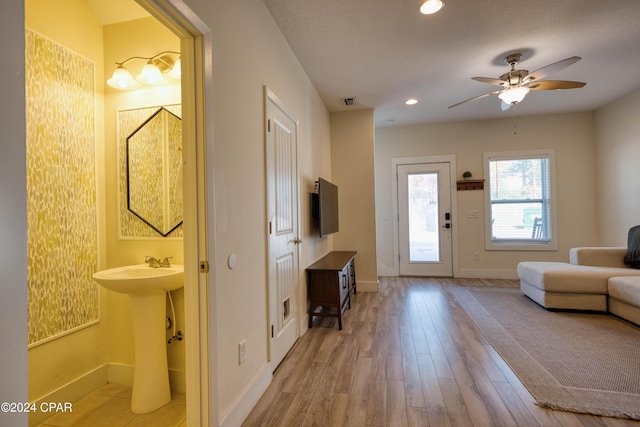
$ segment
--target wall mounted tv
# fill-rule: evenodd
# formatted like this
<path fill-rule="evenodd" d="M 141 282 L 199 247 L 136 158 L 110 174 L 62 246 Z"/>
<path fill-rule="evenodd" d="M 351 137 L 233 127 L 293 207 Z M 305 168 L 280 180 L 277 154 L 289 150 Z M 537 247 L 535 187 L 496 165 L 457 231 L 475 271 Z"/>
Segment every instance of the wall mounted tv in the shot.
<path fill-rule="evenodd" d="M 317 193 L 312 194 L 312 213 L 318 224 L 320 233 L 320 238 L 339 231 L 338 196 L 338 187 L 326 180 L 319 178 L 316 184 Z"/>

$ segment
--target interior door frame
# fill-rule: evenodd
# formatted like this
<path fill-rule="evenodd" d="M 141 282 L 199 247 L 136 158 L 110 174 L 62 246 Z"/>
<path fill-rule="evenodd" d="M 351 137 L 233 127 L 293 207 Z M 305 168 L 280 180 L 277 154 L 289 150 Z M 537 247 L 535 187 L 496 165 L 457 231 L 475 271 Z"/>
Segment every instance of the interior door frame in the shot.
<path fill-rule="evenodd" d="M 215 227 L 206 226 L 212 220 L 213 210 L 207 209 L 207 200 L 213 200 L 214 176 L 213 164 L 212 149 L 206 150 L 213 145 L 212 127 L 207 125 L 206 110 L 210 110 L 213 102 L 213 83 L 211 79 L 205 79 L 205 75 L 210 75 L 212 59 L 212 30 L 181 0 L 135 0 L 166 27 L 175 33 L 181 41 L 182 76 L 181 80 L 183 128 L 184 229 L 185 327 L 191 338 L 185 341 L 186 386 L 187 390 L 186 417 L 189 425 L 211 425 L 218 420 L 217 361 L 218 357 L 214 346 L 217 340 L 215 262 L 209 263 L 208 258 L 215 259 L 215 247 L 207 245 L 209 241 L 215 242 Z"/>
<path fill-rule="evenodd" d="M 399 276 L 400 272 L 399 263 L 399 216 L 398 205 L 399 201 L 398 190 L 398 177 L 397 172 L 398 166 L 414 164 L 443 163 L 449 163 L 450 167 L 451 214 L 452 234 L 452 270 L 453 277 L 459 276 L 458 250 L 458 236 L 456 174 L 456 155 L 440 155 L 438 156 L 425 156 L 403 157 L 392 158 L 391 170 L 392 182 L 392 187 L 391 196 L 392 201 L 393 245 L 393 272 L 395 276 Z"/>

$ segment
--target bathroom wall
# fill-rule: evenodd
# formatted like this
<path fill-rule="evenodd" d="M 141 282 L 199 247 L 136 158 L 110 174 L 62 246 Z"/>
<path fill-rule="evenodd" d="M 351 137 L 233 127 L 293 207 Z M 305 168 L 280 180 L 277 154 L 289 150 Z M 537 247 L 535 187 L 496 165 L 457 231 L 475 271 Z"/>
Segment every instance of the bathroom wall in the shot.
<path fill-rule="evenodd" d="M 182 238 L 169 237 L 165 238 L 153 233 L 147 233 L 142 237 L 120 238 L 119 224 L 120 208 L 127 200 L 120 200 L 121 188 L 118 143 L 118 111 L 181 104 L 180 84 L 157 87 L 140 87 L 134 90 L 122 91 L 105 85 L 105 154 L 104 158 L 106 199 L 106 264 L 101 268 L 111 268 L 119 266 L 143 263 L 146 255 L 162 258 L 170 256 L 173 264 L 184 264 Z M 175 35 L 152 17 L 103 26 L 105 73 L 107 79 L 116 67 L 115 63 L 134 56 L 150 57 L 163 51 L 180 51 L 180 41 Z M 132 321 L 128 296 L 107 291 L 107 307 L 109 314 L 109 340 L 108 359 L 111 364 L 112 382 L 129 382 L 134 359 L 134 347 L 132 331 Z M 173 372 L 184 373 L 185 366 L 184 351 L 184 342 L 176 341 L 167 347 L 169 368 Z M 184 290 L 180 289 L 171 293 L 177 313 L 176 327 L 188 337 L 188 332 L 184 328 Z M 146 62 L 133 60 L 125 66 L 135 76 Z M 179 384 L 174 384 L 172 375 L 172 388 L 184 391 L 183 378 Z"/>
<path fill-rule="evenodd" d="M 27 163 L 27 206 L 29 230 L 28 239 L 29 274 L 29 344 L 34 345 L 99 320 L 98 290 L 91 277 L 97 266 L 96 163 L 94 117 L 94 63 L 50 39 L 30 30 L 26 30 Z"/>
<path fill-rule="evenodd" d="M 37 99 L 28 128 L 36 123 L 43 123 L 43 118 L 51 114 L 49 125 L 33 129 L 33 136 L 28 142 L 28 150 L 33 152 L 33 163 L 28 173 L 28 181 L 36 187 L 51 180 L 60 181 L 71 180 L 63 189 L 42 192 L 40 197 L 30 202 L 29 214 L 31 218 L 36 209 L 42 212 L 38 215 L 49 216 L 47 229 L 37 228 L 38 221 L 30 222 L 28 231 L 30 244 L 40 241 L 35 257 L 30 255 L 30 269 L 53 268 L 53 263 L 71 267 L 36 283 L 30 279 L 30 294 L 55 292 L 59 298 L 48 298 L 46 303 L 37 305 L 30 301 L 30 316 L 38 316 L 41 311 L 61 312 L 69 304 L 81 306 L 86 302 L 75 302 L 66 295 L 74 293 L 73 277 L 78 274 L 90 292 L 101 294 L 100 306 L 94 308 L 101 314 L 101 322 L 31 348 L 28 353 L 29 375 L 29 400 L 35 400 L 102 366 L 107 360 L 106 300 L 102 291 L 90 281 L 87 271 L 95 268 L 103 253 L 94 240 L 103 238 L 98 231 L 103 218 L 100 211 L 102 194 L 95 190 L 101 187 L 100 175 L 103 152 L 103 102 L 101 81 L 103 81 L 102 28 L 84 2 L 65 0 L 53 2 L 42 0 L 27 0 L 25 4 L 25 26 L 43 36 L 64 55 L 76 55 L 94 64 L 94 75 L 90 94 L 75 92 L 73 87 L 64 83 L 66 77 L 72 81 L 73 70 L 59 69 L 62 83 L 49 86 L 36 93 L 27 93 Z M 60 114 L 65 109 L 55 106 L 57 101 L 64 105 L 64 98 L 75 97 L 78 104 L 83 97 L 92 96 L 94 105 L 89 104 L 85 109 L 85 123 L 65 123 L 66 117 Z M 70 248 L 66 241 L 76 242 L 84 239 L 95 242 L 83 252 Z M 85 132 L 85 146 L 71 146 L 79 134 Z M 79 224 L 75 216 L 91 216 L 88 224 Z M 61 124 L 58 137 L 47 132 Z M 54 138 L 49 146 L 38 145 L 49 138 Z M 38 113 L 37 105 L 50 105 Z M 38 157 L 46 153 L 49 157 L 45 160 Z M 54 149 L 52 144 L 57 142 L 63 143 Z M 35 329 L 41 328 L 43 323 L 37 322 Z M 87 155 L 81 159 L 78 152 L 83 152 Z M 44 210 L 35 203 L 45 204 Z M 63 68 L 68 59 L 58 65 Z M 87 132 L 86 125 L 94 128 Z M 83 260 L 81 264 L 75 264 L 78 259 Z M 50 72 L 56 71 L 52 65 Z"/>

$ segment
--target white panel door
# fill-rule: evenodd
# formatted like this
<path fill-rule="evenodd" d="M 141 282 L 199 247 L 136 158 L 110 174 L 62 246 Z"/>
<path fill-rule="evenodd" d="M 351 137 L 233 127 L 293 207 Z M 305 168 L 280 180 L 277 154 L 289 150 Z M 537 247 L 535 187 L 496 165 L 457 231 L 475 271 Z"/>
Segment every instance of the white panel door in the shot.
<path fill-rule="evenodd" d="M 398 204 L 399 270 L 401 276 L 444 276 L 449 277 L 453 275 L 452 256 L 450 163 L 424 163 L 424 164 L 397 165 Z"/>
<path fill-rule="evenodd" d="M 267 178 L 268 263 L 270 362 L 273 370 L 277 367 L 299 336 L 298 279 L 299 275 L 298 258 L 298 246 L 300 242 L 298 234 L 297 139 L 297 124 L 288 114 L 276 97 L 267 90 L 266 115 L 267 132 L 266 140 Z"/>

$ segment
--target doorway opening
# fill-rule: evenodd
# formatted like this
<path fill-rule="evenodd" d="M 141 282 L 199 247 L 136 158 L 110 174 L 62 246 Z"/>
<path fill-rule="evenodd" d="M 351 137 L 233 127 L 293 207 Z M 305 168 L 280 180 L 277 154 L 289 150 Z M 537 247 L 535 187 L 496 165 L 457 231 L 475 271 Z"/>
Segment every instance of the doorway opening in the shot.
<path fill-rule="evenodd" d="M 184 209 L 184 237 L 180 244 L 179 258 L 184 258 L 184 311 L 185 321 L 184 381 L 187 394 L 186 412 L 189 424 L 209 426 L 211 419 L 217 419 L 216 388 L 208 386 L 215 383 L 215 353 L 209 349 L 210 342 L 215 342 L 215 316 L 209 316 L 208 307 L 213 307 L 209 299 L 215 290 L 213 276 L 208 269 L 201 269 L 200 265 L 206 265 L 209 253 L 206 242 L 213 237 L 214 230 L 207 230 L 206 191 L 206 174 L 204 102 L 205 94 L 211 94 L 211 82 L 204 79 L 205 64 L 210 64 L 210 49 L 204 49 L 210 42 L 210 30 L 179 0 L 140 0 L 140 4 L 159 22 L 178 37 L 182 64 L 181 93 L 183 131 L 182 162 L 182 197 Z M 56 351 L 77 352 L 83 342 L 106 342 L 108 331 L 99 322 L 50 341 L 52 350 L 43 345 L 35 349 L 29 367 L 30 382 L 38 380 L 41 371 L 57 373 L 38 361 L 54 359 L 45 356 Z M 69 44 L 74 32 L 91 31 L 86 41 L 82 36 L 74 36 L 81 50 L 89 50 L 93 46 L 101 44 L 102 29 L 90 18 L 88 26 L 80 25 L 74 31 L 64 28 L 57 30 L 48 25 L 55 10 L 37 10 L 41 4 L 33 2 L 27 4 L 27 16 L 25 27 L 32 25 L 42 32 L 53 31 L 52 39 L 59 38 L 59 45 Z M 104 93 L 99 87 L 105 83 L 98 77 L 88 92 L 95 91 L 95 120 L 100 122 L 95 127 L 95 138 L 100 140 L 97 150 L 96 165 L 100 175 L 104 175 L 103 164 L 107 162 L 106 147 L 113 148 L 116 139 L 105 132 L 107 115 L 115 115 L 115 108 L 105 108 Z M 85 369 L 77 375 L 73 374 L 68 377 L 85 381 L 83 375 L 107 372 L 104 356 L 79 358 L 78 369 Z M 104 240 L 105 218 L 108 214 L 104 195 L 97 195 L 92 209 L 98 212 L 98 227 L 103 236 L 97 250 L 105 252 L 106 246 Z M 117 253 L 109 266 L 102 257 L 101 268 L 115 266 L 120 262 L 130 262 L 123 253 Z M 156 256 L 173 255 L 162 251 L 169 251 L 166 241 L 159 240 Z M 58 391 L 49 389 L 30 397 L 37 400 L 42 396 L 51 396 Z M 102 67 L 101 50 L 96 48 L 94 62 Z M 72 7 L 84 8 L 80 13 L 87 14 L 86 3 L 73 3 Z M 105 79 L 113 70 L 110 64 L 104 64 Z M 102 345 L 94 351 L 106 353 L 107 349 Z M 106 187 L 104 177 L 97 180 L 101 187 Z M 62 7 L 52 3 L 45 6 L 50 8 Z M 115 125 L 109 127 L 112 134 L 116 134 Z M 88 110 L 93 110 L 94 103 L 90 101 Z M 86 270 L 96 269 L 94 262 Z M 114 177 L 116 168 L 109 166 Z M 115 163 L 115 156 L 111 156 L 110 163 Z M 106 307 L 106 302 L 101 302 L 102 308 Z M 104 74 L 101 69 L 96 76 Z M 134 257 L 139 259 L 139 250 Z M 64 128 L 64 123 L 57 124 Z"/>

